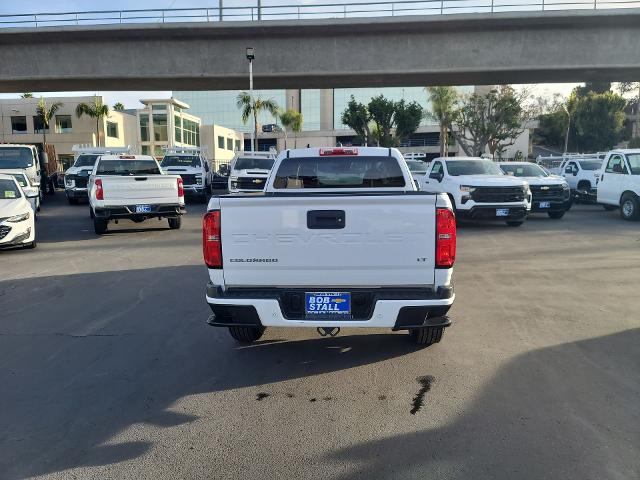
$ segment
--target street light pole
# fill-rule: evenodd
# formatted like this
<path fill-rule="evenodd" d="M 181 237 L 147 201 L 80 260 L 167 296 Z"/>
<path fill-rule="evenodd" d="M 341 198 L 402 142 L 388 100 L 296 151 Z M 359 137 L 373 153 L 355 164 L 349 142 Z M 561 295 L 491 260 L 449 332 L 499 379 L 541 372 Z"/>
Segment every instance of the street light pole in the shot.
<path fill-rule="evenodd" d="M 567 131 L 566 129 L 565 139 L 564 154 L 566 154 L 568 149 L 568 145 L 569 135 L 570 131 L 571 117 L 570 113 L 567 108 L 566 105 L 563 105 L 563 108 L 567 114 L 568 118 Z"/>
<path fill-rule="evenodd" d="M 255 131 L 256 119 L 255 120 L 256 113 L 254 109 L 253 90 L 253 74 L 252 63 L 255 57 L 253 47 L 246 47 L 246 56 L 249 61 L 249 68 L 250 90 L 250 108 L 253 114 L 254 118 L 254 124 L 251 130 L 251 146 L 250 151 L 253 152 L 254 150 L 254 137 L 256 133 Z"/>

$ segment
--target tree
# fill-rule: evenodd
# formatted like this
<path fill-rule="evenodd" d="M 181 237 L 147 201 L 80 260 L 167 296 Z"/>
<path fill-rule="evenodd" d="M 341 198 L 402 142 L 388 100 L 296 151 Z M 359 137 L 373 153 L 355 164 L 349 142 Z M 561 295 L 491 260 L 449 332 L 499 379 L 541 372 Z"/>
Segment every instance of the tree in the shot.
<path fill-rule="evenodd" d="M 574 88 L 574 93 L 578 96 L 585 96 L 592 92 L 595 93 L 605 93 L 611 91 L 611 82 L 585 82 L 585 86 L 579 86 Z"/>
<path fill-rule="evenodd" d="M 407 104 L 404 100 L 401 100 L 395 104 L 395 112 L 394 116 L 395 126 L 395 144 L 399 145 L 402 140 L 410 136 L 417 130 L 424 115 L 424 110 L 417 102 L 413 101 Z"/>
<path fill-rule="evenodd" d="M 121 111 L 125 110 L 125 105 L 120 102 L 118 102 L 114 104 L 113 109 L 116 111 Z"/>
<path fill-rule="evenodd" d="M 585 97 L 575 96 L 569 100 L 569 109 L 572 118 L 574 142 L 579 151 L 596 151 L 609 150 L 623 138 L 623 126 L 625 117 L 624 110 L 626 103 L 625 99 L 618 94 L 608 91 L 603 93 L 590 92 Z"/>
<path fill-rule="evenodd" d="M 21 94 L 20 98 L 26 99 L 30 98 L 34 98 L 34 96 L 32 92 L 26 92 L 22 94 Z"/>
<path fill-rule="evenodd" d="M 96 120 L 96 132 L 97 144 L 100 146 L 99 124 L 101 120 L 109 115 L 109 107 L 102 102 L 101 98 L 95 97 L 94 101 L 90 103 L 79 103 L 76 108 L 76 117 L 81 118 L 84 114 Z"/>
<path fill-rule="evenodd" d="M 635 112 L 636 116 L 635 123 L 635 131 L 632 131 L 632 136 L 635 136 L 635 138 L 640 138 L 640 82 L 621 82 L 618 84 L 618 88 L 622 96 L 632 93 L 637 93 L 637 96 L 631 101 L 635 103 Z"/>
<path fill-rule="evenodd" d="M 250 117 L 253 117 L 254 129 L 254 150 L 258 151 L 258 122 L 257 117 L 262 112 L 268 112 L 275 117 L 277 117 L 279 112 L 279 108 L 276 102 L 272 99 L 263 99 L 258 96 L 252 99 L 248 92 L 241 92 L 237 97 L 236 102 L 237 108 L 241 110 L 241 117 L 244 125 L 246 125 Z"/>
<path fill-rule="evenodd" d="M 523 124 L 528 118 L 528 110 L 523 107 L 524 98 L 528 95 L 525 91 L 517 94 L 511 86 L 502 86 L 484 95 L 474 93 L 462 101 L 462 105 L 456 113 L 454 121 L 456 128 L 451 130 L 453 135 L 468 156 L 480 156 L 488 149 L 494 157 L 501 154 L 507 146 L 514 144 L 517 138 L 524 130 Z"/>
<path fill-rule="evenodd" d="M 284 146 L 286 150 L 287 147 L 287 131 L 288 129 L 294 133 L 298 133 L 302 131 L 303 119 L 302 114 L 294 109 L 289 109 L 282 113 L 281 113 L 279 117 L 283 127 L 285 137 L 285 141 Z M 297 145 L 297 141 L 294 136 L 294 149 Z"/>
<path fill-rule="evenodd" d="M 431 104 L 431 111 L 427 113 L 428 117 L 438 122 L 440 127 L 440 156 L 444 157 L 448 156 L 448 147 L 449 131 L 456 114 L 458 101 L 458 94 L 455 88 L 443 86 L 437 86 L 435 87 L 427 87 L 427 91 L 429 95 L 429 99 Z"/>
<path fill-rule="evenodd" d="M 60 102 L 55 102 L 50 105 L 47 105 L 46 100 L 41 97 L 36 108 L 36 114 L 42 125 L 43 141 L 43 151 L 46 152 L 47 141 L 46 140 L 46 131 L 49 127 L 51 121 L 54 117 L 56 113 L 64 104 Z"/>
<path fill-rule="evenodd" d="M 391 147 L 393 144 L 393 138 L 391 134 L 391 131 L 395 124 L 394 117 L 396 106 L 395 102 L 385 98 L 382 94 L 371 99 L 368 105 L 368 111 L 371 119 L 376 128 L 376 140 L 377 146 Z"/>
<path fill-rule="evenodd" d="M 373 139 L 369 123 L 371 119 L 369 112 L 366 106 L 356 101 L 353 95 L 352 95 L 346 109 L 343 112 L 341 116 L 341 122 L 356 132 L 356 133 L 363 141 L 364 145 L 368 146 L 372 145 Z"/>

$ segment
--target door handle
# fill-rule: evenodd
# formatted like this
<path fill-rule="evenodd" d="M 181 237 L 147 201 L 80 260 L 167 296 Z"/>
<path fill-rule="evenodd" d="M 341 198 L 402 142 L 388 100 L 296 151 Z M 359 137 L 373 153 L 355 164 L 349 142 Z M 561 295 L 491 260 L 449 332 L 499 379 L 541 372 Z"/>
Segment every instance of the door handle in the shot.
<path fill-rule="evenodd" d="M 311 210 L 307 212 L 307 229 L 341 229 L 345 228 L 345 210 Z"/>

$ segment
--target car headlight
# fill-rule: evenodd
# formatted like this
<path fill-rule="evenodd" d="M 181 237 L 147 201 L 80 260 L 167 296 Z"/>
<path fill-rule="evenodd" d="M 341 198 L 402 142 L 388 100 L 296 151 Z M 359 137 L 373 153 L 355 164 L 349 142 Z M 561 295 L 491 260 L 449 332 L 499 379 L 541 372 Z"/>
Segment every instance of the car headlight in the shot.
<path fill-rule="evenodd" d="M 461 185 L 460 187 L 460 191 L 464 192 L 468 192 L 471 193 L 475 191 L 476 187 L 471 186 Z"/>
<path fill-rule="evenodd" d="M 16 223 L 21 222 L 26 220 L 30 218 L 30 214 L 31 213 L 27 212 L 26 213 L 13 216 L 6 219 L 5 221 L 13 223 Z"/>
<path fill-rule="evenodd" d="M 562 189 L 565 190 L 569 190 L 570 188 L 568 184 L 569 183 L 563 183 L 562 185 Z"/>

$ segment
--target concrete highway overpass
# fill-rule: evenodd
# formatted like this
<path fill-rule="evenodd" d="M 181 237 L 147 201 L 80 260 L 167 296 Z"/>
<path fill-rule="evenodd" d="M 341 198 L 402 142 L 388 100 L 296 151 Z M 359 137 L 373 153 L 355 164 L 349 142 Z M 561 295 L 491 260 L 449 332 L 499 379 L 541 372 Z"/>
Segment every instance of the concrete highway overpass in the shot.
<path fill-rule="evenodd" d="M 248 71 L 245 48 L 252 45 L 257 50 L 254 71 L 256 88 L 327 88 L 354 87 L 565 82 L 592 80 L 633 81 L 640 79 L 640 9 L 596 11 L 522 12 L 433 16 L 286 21 L 143 24 L 0 29 L 0 92 L 95 90 L 210 90 L 248 88 Z"/>

